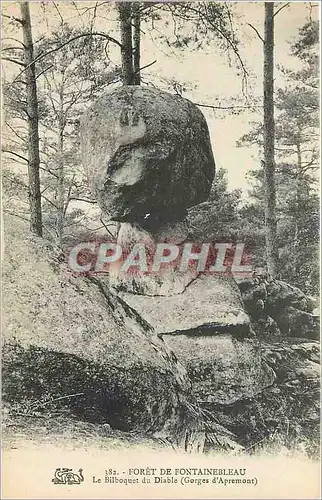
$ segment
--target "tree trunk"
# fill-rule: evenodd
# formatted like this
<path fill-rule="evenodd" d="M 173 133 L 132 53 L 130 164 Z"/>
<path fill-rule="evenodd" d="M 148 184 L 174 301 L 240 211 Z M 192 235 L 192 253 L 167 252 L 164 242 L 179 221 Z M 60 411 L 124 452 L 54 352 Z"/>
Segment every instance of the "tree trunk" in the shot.
<path fill-rule="evenodd" d="M 302 160 L 302 155 L 300 137 L 300 130 L 299 132 L 299 140 L 296 145 L 297 155 L 296 178 L 295 207 L 296 205 L 295 212 L 295 220 L 294 243 L 294 272 L 295 276 L 299 275 L 300 268 L 299 259 L 300 242 L 299 233 L 299 223 L 298 225 L 300 209 L 301 188 L 300 184 L 301 182 Z"/>
<path fill-rule="evenodd" d="M 264 41 L 264 79 L 263 83 L 264 91 L 264 157 L 265 187 L 265 216 L 266 238 L 267 265 L 269 274 L 275 277 L 278 271 L 277 227 L 276 218 L 276 198 L 275 175 L 275 160 L 274 156 L 275 142 L 274 102 L 274 2 L 265 2 L 265 18 Z"/>
<path fill-rule="evenodd" d="M 64 228 L 64 212 L 65 204 L 64 200 L 65 194 L 64 169 L 64 138 L 65 120 L 63 104 L 63 92 L 61 87 L 59 94 L 59 119 L 58 142 L 58 175 L 57 198 L 57 230 L 59 245 L 61 246 L 62 244 Z M 62 73 L 62 78 L 64 77 Z"/>
<path fill-rule="evenodd" d="M 122 75 L 123 85 L 134 85 L 134 72 L 133 57 L 132 34 L 132 2 L 119 2 L 118 4 L 119 18 L 120 22 L 121 40 L 122 47 L 121 51 L 122 65 Z"/>
<path fill-rule="evenodd" d="M 28 2 L 22 2 L 20 5 L 23 34 L 24 52 L 24 61 L 26 65 L 25 75 L 26 85 L 26 97 L 27 105 L 26 109 L 28 118 L 28 159 L 29 193 L 30 215 L 30 230 L 38 236 L 42 236 L 42 224 L 41 201 L 40 182 L 39 169 L 40 165 L 39 146 L 38 115 L 38 107 L 37 92 L 34 56 L 29 4 Z"/>
<path fill-rule="evenodd" d="M 141 85 L 140 66 L 140 42 L 141 38 L 140 29 L 140 2 L 133 2 L 132 6 L 133 18 L 133 57 L 134 79 L 134 85 Z"/>

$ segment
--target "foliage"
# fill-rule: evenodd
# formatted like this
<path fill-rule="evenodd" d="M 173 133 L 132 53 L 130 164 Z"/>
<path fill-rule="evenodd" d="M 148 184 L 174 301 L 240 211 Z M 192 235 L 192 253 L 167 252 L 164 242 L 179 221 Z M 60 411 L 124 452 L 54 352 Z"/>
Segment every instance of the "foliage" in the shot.
<path fill-rule="evenodd" d="M 189 213 L 190 232 L 195 241 L 225 241 L 236 240 L 238 233 L 240 220 L 238 212 L 241 194 L 241 190 L 237 189 L 229 192 L 227 188 L 227 180 L 226 171 L 222 168 L 217 171 L 208 200 L 192 208 Z"/>
<path fill-rule="evenodd" d="M 105 52 L 106 41 L 99 37 L 90 36 L 87 29 L 74 28 L 63 21 L 58 29 L 37 43 L 36 58 L 39 109 L 42 200 L 43 221 L 46 231 L 54 240 L 58 239 L 75 224 L 83 213 L 79 208 L 75 208 L 71 202 L 78 197 L 85 199 L 90 198 L 79 155 L 80 146 L 78 136 L 79 116 L 88 104 L 104 89 L 119 78 L 118 68 L 112 68 Z M 22 76 L 4 84 L 4 94 L 6 109 L 6 125 L 8 129 L 8 136 L 3 149 L 9 152 L 11 158 L 26 165 L 28 160 L 24 160 L 20 157 L 27 158 L 25 90 Z M 60 219 L 62 227 L 58 228 Z"/>
<path fill-rule="evenodd" d="M 312 294 L 318 293 L 318 263 L 319 219 L 319 202 L 316 171 L 318 167 L 319 148 L 318 144 L 319 106 L 319 96 L 317 88 L 318 72 L 316 53 L 318 38 L 318 24 L 312 21 L 302 28 L 295 43 L 291 47 L 292 52 L 300 61 L 303 67 L 298 71 L 284 70 L 286 81 L 286 87 L 277 89 L 275 103 L 277 112 L 276 123 L 276 176 L 277 192 L 278 240 L 280 264 L 280 277 Z M 264 171 L 260 169 L 250 174 L 253 187 L 250 192 L 251 199 L 243 210 L 248 226 L 261 248 L 262 244 L 264 217 Z M 263 144 L 262 124 L 252 122 L 252 129 L 239 140 L 239 145 L 257 144 L 261 152 Z M 264 266 L 265 260 L 263 249 L 258 254 Z"/>
<path fill-rule="evenodd" d="M 197 50 L 215 47 L 225 54 L 230 65 L 234 59 L 238 74 L 242 76 L 242 91 L 246 91 L 248 72 L 240 53 L 239 47 L 240 43 L 237 34 L 233 13 L 234 7 L 226 2 L 199 2 L 165 2 L 161 3 L 149 2 L 144 2 L 141 8 L 141 20 L 147 25 L 153 40 L 157 39 L 175 54 L 175 49 L 182 50 Z"/>
<path fill-rule="evenodd" d="M 146 2 L 142 8 L 142 19 L 151 24 L 152 29 L 157 30 L 157 21 L 165 21 L 166 28 L 172 24 L 173 33 L 170 40 L 165 33 L 160 32 L 160 37 L 167 46 L 181 49 L 189 47 L 196 49 L 204 48 L 214 38 L 222 49 L 227 49 L 229 46 L 237 55 L 238 51 L 238 41 L 233 28 L 232 19 L 232 10 L 230 6 L 216 2 L 196 2 L 192 5 L 191 2 L 167 3 L 162 3 Z M 165 12 L 171 15 L 165 17 Z"/>

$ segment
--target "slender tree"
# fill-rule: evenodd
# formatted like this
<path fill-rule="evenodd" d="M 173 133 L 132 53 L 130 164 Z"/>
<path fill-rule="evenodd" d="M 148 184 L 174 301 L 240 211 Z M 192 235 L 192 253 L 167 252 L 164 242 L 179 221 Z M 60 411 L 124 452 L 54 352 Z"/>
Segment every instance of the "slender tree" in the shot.
<path fill-rule="evenodd" d="M 263 101 L 264 109 L 264 121 L 263 125 L 264 147 L 264 157 L 263 166 L 265 174 L 265 214 L 267 264 L 268 271 L 273 277 L 277 275 L 278 271 L 277 229 L 276 216 L 276 198 L 275 175 L 275 132 L 274 109 L 274 2 L 265 2 L 264 44 L 264 74 L 263 85 L 264 97 Z"/>
<path fill-rule="evenodd" d="M 28 122 L 28 165 L 29 187 L 30 219 L 30 225 L 31 231 L 39 236 L 42 236 L 42 221 L 41 202 L 40 179 L 39 173 L 40 161 L 39 149 L 38 112 L 38 103 L 37 94 L 36 75 L 34 59 L 34 52 L 30 14 L 29 6 L 29 2 L 22 2 L 20 6 L 23 35 L 26 93 L 26 110 Z"/>
<path fill-rule="evenodd" d="M 141 40 L 140 25 L 140 2 L 133 2 L 132 8 L 133 18 L 133 60 L 134 82 L 135 85 L 140 85 L 141 81 L 140 70 L 140 44 Z"/>
<path fill-rule="evenodd" d="M 118 7 L 120 25 L 121 43 L 122 73 L 123 85 L 134 85 L 134 76 L 133 53 L 132 26 L 132 2 L 119 2 Z"/>
<path fill-rule="evenodd" d="M 297 70 L 280 67 L 285 77 L 284 88 L 275 88 L 275 157 L 276 169 L 275 173 L 276 195 L 277 238 L 279 253 L 279 277 L 299 287 L 307 293 L 318 293 L 318 266 L 317 262 L 319 234 L 318 226 L 319 209 L 316 171 L 319 167 L 319 148 L 318 144 L 319 132 L 319 96 L 318 85 L 319 75 L 318 71 L 319 65 L 318 53 L 319 39 L 319 27 L 317 22 L 309 20 L 300 30 L 295 43 L 291 45 L 291 52 L 301 66 Z M 252 188 L 250 192 L 250 201 L 241 212 L 245 227 L 257 243 L 257 256 L 261 259 L 260 267 L 266 263 L 265 252 L 264 218 L 265 206 L 265 174 L 264 169 L 249 172 Z M 238 145 L 257 145 L 262 153 L 263 147 L 263 123 L 253 123 L 253 129 L 242 137 Z"/>
<path fill-rule="evenodd" d="M 40 235 L 40 228 L 62 244 L 65 230 L 73 224 L 73 217 L 77 217 L 81 210 L 69 206 L 70 202 L 79 198 L 87 202 L 88 192 L 83 181 L 83 177 L 79 164 L 77 131 L 80 114 L 86 105 L 108 85 L 121 79 L 121 68 L 116 66 L 112 70 L 107 55 L 108 43 L 113 42 L 121 48 L 121 43 L 105 34 L 69 27 L 61 17 L 62 21 L 58 30 L 47 37 L 43 37 L 39 40 L 33 53 L 26 59 L 25 52 L 31 45 L 16 39 L 16 46 L 11 43 L 6 46 L 2 59 L 18 65 L 21 70 L 10 82 L 4 82 L 4 97 L 6 104 L 5 124 L 6 128 L 6 140 L 2 147 L 2 151 L 10 155 L 10 160 L 29 166 L 29 180 L 24 182 L 25 189 L 16 191 L 14 200 L 18 197 L 22 215 L 31 221 L 31 230 Z M 24 24 L 23 16 L 10 21 L 21 29 Z M 30 191 L 30 206 L 26 212 L 25 201 L 26 190 Z M 35 156 L 38 168 L 43 172 L 39 183 L 39 171 L 35 182 Z M 33 93 L 29 94 L 31 86 L 29 83 L 34 83 Z M 6 172 L 12 182 L 17 179 Z M 41 220 L 36 210 L 39 206 Z M 31 79 L 29 70 L 33 71 Z M 38 203 L 35 210 L 35 199 Z M 29 133 L 31 124 L 32 135 Z M 35 191 L 39 196 L 34 196 Z"/>
<path fill-rule="evenodd" d="M 65 45 L 60 49 L 50 54 L 38 63 L 38 70 L 40 74 L 38 87 L 40 96 L 46 108 L 46 113 L 40 117 L 41 157 L 43 168 L 43 195 L 44 201 L 43 205 L 44 225 L 47 229 L 54 225 L 53 229 L 59 243 L 61 245 L 72 224 L 70 202 L 78 198 L 87 199 L 86 190 L 83 183 L 84 178 L 79 164 L 80 160 L 78 152 L 78 130 L 79 116 L 85 107 L 113 81 L 119 79 L 119 68 L 111 69 L 109 61 L 104 58 L 104 43 L 101 37 L 76 37 L 82 34 L 82 30 L 74 29 L 63 20 L 58 30 L 52 33 L 51 37 L 39 42 L 38 49 L 41 53 L 47 53 L 52 46 L 74 38 L 72 42 Z"/>

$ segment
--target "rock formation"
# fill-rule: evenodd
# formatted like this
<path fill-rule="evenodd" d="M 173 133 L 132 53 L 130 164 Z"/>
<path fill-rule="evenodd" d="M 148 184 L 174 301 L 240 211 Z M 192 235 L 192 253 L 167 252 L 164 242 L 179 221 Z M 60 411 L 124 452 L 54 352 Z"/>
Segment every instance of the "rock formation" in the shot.
<path fill-rule="evenodd" d="M 16 248 L 8 243 L 5 273 L 6 335 L 4 350 L 4 398 L 10 402 L 25 398 L 37 401 L 38 409 L 58 399 L 73 413 L 87 420 L 106 422 L 114 429 L 142 431 L 160 436 L 178 444 L 184 442 L 187 450 L 215 446 L 239 449 L 238 444 L 247 447 L 278 429 L 284 417 L 295 427 L 313 429 L 317 424 L 316 390 L 318 382 L 317 328 L 311 305 L 300 291 L 282 282 L 253 277 L 237 283 L 232 276 L 205 275 L 194 264 L 185 270 L 170 266 L 161 272 L 151 273 L 141 269 L 134 273 L 124 272 L 119 264 L 112 265 L 109 275 L 73 278 L 63 266 L 49 261 L 46 251 L 33 238 L 15 234 L 25 244 L 16 266 Z M 186 99 L 149 88 L 124 86 L 102 96 L 86 113 L 81 122 L 82 155 L 90 186 L 105 216 L 120 223 L 117 242 L 128 252 L 142 242 L 152 253 L 159 242 L 183 245 L 188 239 L 187 209 L 207 199 L 216 172 L 206 121 L 198 108 Z M 29 255 L 37 256 L 37 266 L 30 268 Z M 302 409 L 300 417 L 294 407 Z"/>
<path fill-rule="evenodd" d="M 103 211 L 107 211 L 114 220 L 125 222 L 139 223 L 150 230 L 159 229 L 163 224 L 184 219 L 187 208 L 202 202 L 208 198 L 215 172 L 215 166 L 206 121 L 197 107 L 184 98 L 146 87 L 135 86 L 123 87 L 104 95 L 88 110 L 82 120 L 82 157 L 91 187 Z"/>
<path fill-rule="evenodd" d="M 313 305 L 310 299 L 299 289 L 280 280 L 273 279 L 266 275 L 256 275 L 251 278 L 241 281 L 239 285 L 246 311 L 248 312 L 253 321 L 253 326 L 257 333 L 266 337 L 268 333 L 271 335 L 280 335 L 284 337 L 291 337 L 317 339 L 319 338 L 319 323 L 318 318 L 313 313 Z"/>
<path fill-rule="evenodd" d="M 158 276 L 140 272 L 130 276 L 121 273 L 119 267 L 110 271 L 109 281 L 119 296 L 163 338 L 187 370 L 192 383 L 192 391 L 200 406 L 209 410 L 233 433 L 239 434 L 238 426 L 229 424 L 225 410 L 250 401 L 254 407 L 259 399 L 270 401 L 269 393 L 279 394 L 280 371 L 286 371 L 291 378 L 290 365 L 281 354 L 279 370 L 273 360 L 277 346 L 272 346 L 271 351 L 266 347 L 271 335 L 316 337 L 317 328 L 306 297 L 298 290 L 282 282 L 249 279 L 239 284 L 240 292 L 233 278 L 201 275 L 192 267 L 185 273 L 171 269 Z M 200 111 L 187 100 L 147 88 L 124 87 L 101 98 L 85 115 L 82 125 L 83 155 L 90 183 L 103 211 L 107 211 L 111 218 L 121 222 L 118 241 L 123 247 L 132 248 L 139 241 L 153 249 L 157 241 L 183 243 L 187 239 L 186 209 L 207 199 L 214 174 L 214 165 L 207 127 Z M 284 357 L 295 363 L 299 352 L 294 345 Z M 258 340 L 265 334 L 265 348 Z M 306 358 L 307 373 L 313 373 Z M 285 397 L 284 406 L 289 413 L 290 408 Z"/>
<path fill-rule="evenodd" d="M 19 411 L 31 415 L 50 409 L 58 405 L 58 410 L 75 414 L 79 417 L 94 422 L 107 422 L 116 429 L 156 433 L 175 442 L 189 426 L 189 412 L 185 411 L 187 401 L 191 405 L 190 382 L 185 370 L 165 344 L 136 313 L 111 291 L 107 293 L 101 285 L 93 280 L 72 276 L 66 265 L 59 262 L 55 253 L 39 239 L 28 234 L 28 226 L 22 221 L 13 220 L 9 215 L 6 221 L 6 264 L 3 275 L 3 319 L 4 333 L 2 385 L 4 401 L 13 404 L 19 403 Z"/>
<path fill-rule="evenodd" d="M 124 87 L 104 96 L 88 110 L 82 122 L 82 136 L 83 156 L 90 185 L 103 211 L 107 211 L 112 219 L 121 222 L 118 241 L 122 246 L 130 249 L 140 242 L 153 249 L 159 241 L 184 243 L 188 234 L 186 223 L 186 209 L 207 199 L 215 170 L 207 126 L 202 115 L 195 105 L 182 98 L 146 88 Z M 260 346 L 252 329 L 250 319 L 244 308 L 239 290 L 232 277 L 204 276 L 192 266 L 184 273 L 172 268 L 157 276 L 144 272 L 128 275 L 116 267 L 110 271 L 109 281 L 123 301 L 152 326 L 155 333 L 163 338 L 187 370 L 192 382 L 192 392 L 199 402 L 229 404 L 245 398 L 253 397 L 274 381 L 274 371 L 262 360 Z"/>

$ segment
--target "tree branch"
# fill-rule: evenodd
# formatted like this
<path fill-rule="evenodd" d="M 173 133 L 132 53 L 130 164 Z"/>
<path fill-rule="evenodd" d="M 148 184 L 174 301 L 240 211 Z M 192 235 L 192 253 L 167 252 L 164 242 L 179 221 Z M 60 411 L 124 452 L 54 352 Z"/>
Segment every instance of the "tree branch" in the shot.
<path fill-rule="evenodd" d="M 311 169 L 314 170 L 318 168 L 318 164 L 315 158 L 314 157 L 311 161 L 301 167 L 301 172 L 306 172 L 306 171 Z"/>
<path fill-rule="evenodd" d="M 238 106 L 218 106 L 203 104 L 194 102 L 193 104 L 194 104 L 200 107 L 203 107 L 211 109 L 220 109 L 224 110 L 233 109 L 246 109 L 261 108 L 264 106 L 260 105 L 256 105 Z"/>
<path fill-rule="evenodd" d="M 4 212 L 8 214 L 16 217 L 28 222 L 29 222 L 31 221 L 27 218 L 21 216 L 13 212 L 9 211 L 5 209 L 4 208 Z"/>
<path fill-rule="evenodd" d="M 28 163 L 29 163 L 29 160 L 21 155 L 12 151 L 4 149 L 2 149 L 2 152 L 6 153 L 11 154 L 23 160 Z"/>
<path fill-rule="evenodd" d="M 19 135 L 13 127 L 7 122 L 5 122 L 5 125 L 10 128 L 10 129 L 21 141 L 26 142 L 27 142 L 27 139 Z"/>
<path fill-rule="evenodd" d="M 14 83 L 21 75 L 25 71 L 33 64 L 34 64 L 50 54 L 55 52 L 72 42 L 83 37 L 90 36 L 101 36 L 109 41 L 111 41 L 116 44 L 122 49 L 122 45 L 119 41 L 112 37 L 106 34 L 97 32 L 92 32 L 94 33 L 87 33 L 79 35 L 76 36 L 65 42 L 57 47 L 54 48 L 45 53 L 41 53 L 27 66 L 18 75 L 13 81 L 12 83 Z"/>
<path fill-rule="evenodd" d="M 2 48 L 2 51 L 15 50 L 23 50 L 23 47 L 7 46 L 9 47 L 6 47 Z"/>
<path fill-rule="evenodd" d="M 96 204 L 98 202 L 95 200 L 88 199 L 75 197 L 71 197 L 70 196 L 69 201 L 75 200 L 73 201 L 80 201 L 92 204 Z"/>
<path fill-rule="evenodd" d="M 57 210 L 60 208 L 50 200 L 50 199 L 43 195 L 40 196 L 43 198 Z"/>
<path fill-rule="evenodd" d="M 140 67 L 139 71 L 141 72 L 143 70 L 151 66 L 157 62 L 157 60 L 154 60 L 154 61 L 142 67 Z"/>
<path fill-rule="evenodd" d="M 50 174 L 54 177 L 58 179 L 58 175 L 56 174 L 51 170 L 47 168 L 43 167 L 40 166 L 40 168 L 39 166 L 40 170 L 45 171 L 45 172 Z"/>
<path fill-rule="evenodd" d="M 68 192 L 66 200 L 66 202 L 65 206 L 63 210 L 63 216 L 65 217 L 67 212 L 68 206 L 71 199 L 71 197 L 70 197 L 73 185 L 73 184 L 75 177 L 76 174 L 73 174 L 73 177 L 69 186 Z"/>
<path fill-rule="evenodd" d="M 264 42 L 264 40 L 257 29 L 251 24 L 249 23 L 246 24 L 249 26 L 254 30 L 258 37 L 262 42 L 263 44 Z"/>
<path fill-rule="evenodd" d="M 11 57 L 2 57 L 2 60 L 5 60 L 16 64 L 25 68 L 26 69 L 27 69 L 26 64 L 18 60 L 10 58 Z"/>
<path fill-rule="evenodd" d="M 61 23 L 63 26 L 64 20 L 59 9 L 58 8 L 55 2 L 53 2 L 53 4 L 61 20 Z"/>
<path fill-rule="evenodd" d="M 232 49 L 242 69 L 243 75 L 242 86 L 242 90 L 244 94 L 245 87 L 247 90 L 247 82 L 248 72 L 246 68 L 242 58 L 235 44 L 224 32 L 217 27 L 211 22 L 210 22 L 208 18 L 208 21 L 213 28 L 213 29 L 218 31 L 221 35 L 227 42 L 228 44 Z"/>
<path fill-rule="evenodd" d="M 104 222 L 102 218 L 102 217 L 101 215 L 100 220 L 104 227 L 107 232 L 114 238 L 114 236 L 108 228 L 106 224 Z"/>
<path fill-rule="evenodd" d="M 9 20 L 13 20 L 21 24 L 22 26 L 23 22 L 21 19 L 14 17 L 16 16 L 11 16 L 4 14 L 2 14 L 3 17 L 9 19 Z"/>
<path fill-rule="evenodd" d="M 54 65 L 51 65 L 41 71 L 38 75 L 36 75 L 35 79 L 37 79 L 43 74 L 47 71 L 54 67 Z"/>
<path fill-rule="evenodd" d="M 15 38 L 11 37 L 5 37 L 1 39 L 4 41 L 5 40 L 12 40 L 16 42 L 21 44 L 24 49 L 26 47 L 23 42 Z"/>
<path fill-rule="evenodd" d="M 109 41 L 111 41 L 116 44 L 117 44 L 121 49 L 122 45 L 119 41 L 112 37 L 106 34 L 97 32 L 93 32 L 91 33 L 87 33 L 78 35 L 68 40 L 59 46 L 45 53 L 44 53 L 37 57 L 35 58 L 34 63 L 50 54 L 59 50 L 70 43 L 74 41 L 83 37 L 90 36 L 101 36 Z"/>
<path fill-rule="evenodd" d="M 290 2 L 287 2 L 287 3 L 283 5 L 278 9 L 277 10 L 274 14 L 273 17 L 274 17 L 282 10 L 286 7 L 288 7 L 290 4 Z"/>

